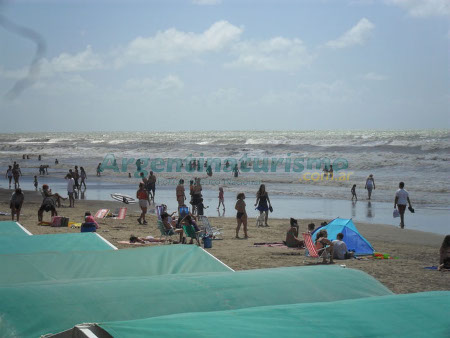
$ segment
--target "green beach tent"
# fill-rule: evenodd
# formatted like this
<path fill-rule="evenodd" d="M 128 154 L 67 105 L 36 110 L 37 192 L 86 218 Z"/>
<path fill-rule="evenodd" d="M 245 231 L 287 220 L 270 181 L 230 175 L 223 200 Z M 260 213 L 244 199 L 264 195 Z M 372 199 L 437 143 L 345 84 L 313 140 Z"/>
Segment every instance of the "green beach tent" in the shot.
<path fill-rule="evenodd" d="M 19 223 L 14 221 L 0 221 L 0 238 L 2 238 L 12 236 L 27 236 L 32 235 L 30 232 Z"/>
<path fill-rule="evenodd" d="M 0 255 L 7 254 L 35 253 L 46 252 L 58 252 L 81 251 L 94 251 L 113 250 L 117 248 L 96 233 L 68 233 L 66 234 L 53 234 L 26 236 L 8 236 L 0 237 Z"/>
<path fill-rule="evenodd" d="M 45 281 L 15 285 L 0 286 L 0 317 L 2 322 L 0 326 L 0 336 L 36 337 L 43 334 L 60 332 L 69 329 L 79 323 L 93 323 L 141 319 L 182 313 L 233 310 L 254 307 L 306 303 L 329 302 L 343 300 L 392 295 L 392 292 L 370 276 L 360 271 L 332 266 L 311 266 L 229 272 L 171 274 L 164 275 L 131 277 L 106 277 L 66 280 Z"/>
<path fill-rule="evenodd" d="M 116 278 L 165 275 L 165 274 L 215 272 L 233 272 L 230 268 L 198 246 L 190 245 L 164 245 L 166 246 L 146 247 L 117 250 L 95 251 L 84 251 L 68 252 L 3 255 L 0 260 L 0 271 L 8 272 L 0 275 L 0 285 L 14 285 L 25 283 L 65 280 L 70 281 L 91 278 Z"/>

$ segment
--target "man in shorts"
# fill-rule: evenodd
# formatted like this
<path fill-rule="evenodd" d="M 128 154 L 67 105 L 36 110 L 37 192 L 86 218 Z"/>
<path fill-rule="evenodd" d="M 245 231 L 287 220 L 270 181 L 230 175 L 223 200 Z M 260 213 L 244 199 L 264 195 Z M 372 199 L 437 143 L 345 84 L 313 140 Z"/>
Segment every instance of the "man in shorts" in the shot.
<path fill-rule="evenodd" d="M 397 208 L 399 212 L 401 220 L 400 226 L 402 230 L 403 229 L 404 229 L 405 224 L 404 223 L 404 216 L 406 208 L 407 202 L 409 206 L 412 210 L 412 206 L 410 201 L 408 192 L 404 189 L 404 182 L 400 182 L 399 184 L 399 188 L 396 193 L 395 196 L 394 209 Z"/>
<path fill-rule="evenodd" d="M 151 196 L 152 201 L 153 199 L 153 204 L 155 200 L 155 191 L 156 181 L 156 177 L 153 172 L 154 171 L 150 171 L 150 174 L 148 178 L 148 187 L 149 193 Z"/>
<path fill-rule="evenodd" d="M 70 173 L 65 177 L 68 179 L 67 186 L 67 190 L 69 198 L 69 207 L 74 207 L 74 201 L 75 201 L 74 197 L 74 193 L 75 181 Z"/>

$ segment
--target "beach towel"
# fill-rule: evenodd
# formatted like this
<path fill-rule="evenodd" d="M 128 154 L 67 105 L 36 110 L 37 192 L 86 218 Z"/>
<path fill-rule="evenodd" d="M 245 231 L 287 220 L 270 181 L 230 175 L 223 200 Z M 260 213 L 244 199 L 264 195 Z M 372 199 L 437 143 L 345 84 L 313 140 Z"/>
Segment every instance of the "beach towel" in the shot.
<path fill-rule="evenodd" d="M 10 213 L 4 212 L 0 212 L 0 215 L 3 216 L 10 216 Z"/>
<path fill-rule="evenodd" d="M 285 243 L 281 242 L 264 242 L 260 243 L 254 243 L 253 247 L 277 247 L 281 248 L 296 249 L 302 249 L 300 248 L 291 248 L 286 246 Z"/>
<path fill-rule="evenodd" d="M 97 218 L 101 219 L 105 217 L 106 217 L 109 212 L 109 209 L 101 209 L 99 210 L 98 210 L 94 217 Z"/>
<path fill-rule="evenodd" d="M 39 222 L 38 225 L 43 226 L 50 226 L 51 224 L 51 222 Z"/>
<path fill-rule="evenodd" d="M 82 223 L 70 222 L 69 221 L 68 227 L 74 228 L 81 227 Z"/>

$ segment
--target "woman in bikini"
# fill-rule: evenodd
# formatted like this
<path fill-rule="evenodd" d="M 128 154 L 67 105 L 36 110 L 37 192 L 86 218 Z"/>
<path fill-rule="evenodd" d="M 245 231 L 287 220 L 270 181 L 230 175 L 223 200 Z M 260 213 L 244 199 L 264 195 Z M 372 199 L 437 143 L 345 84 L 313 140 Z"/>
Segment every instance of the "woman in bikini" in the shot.
<path fill-rule="evenodd" d="M 239 193 L 237 196 L 237 201 L 235 207 L 237 211 L 236 218 L 237 222 L 236 233 L 236 238 L 239 238 L 239 232 L 241 225 L 243 225 L 244 237 L 244 238 L 248 238 L 247 227 L 247 221 L 246 204 L 244 201 L 245 197 L 245 193 Z"/>

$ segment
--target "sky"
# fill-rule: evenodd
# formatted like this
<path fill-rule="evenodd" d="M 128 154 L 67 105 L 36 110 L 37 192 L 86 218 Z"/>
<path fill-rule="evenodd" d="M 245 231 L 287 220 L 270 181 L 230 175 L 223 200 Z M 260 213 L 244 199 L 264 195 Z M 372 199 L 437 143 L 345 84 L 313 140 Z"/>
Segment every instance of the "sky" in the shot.
<path fill-rule="evenodd" d="M 291 130 L 450 128 L 450 0 L 240 0 L 168 0 L 164 1 L 124 0 L 26 0 L 0 1 L 0 132 L 100 131 Z"/>

